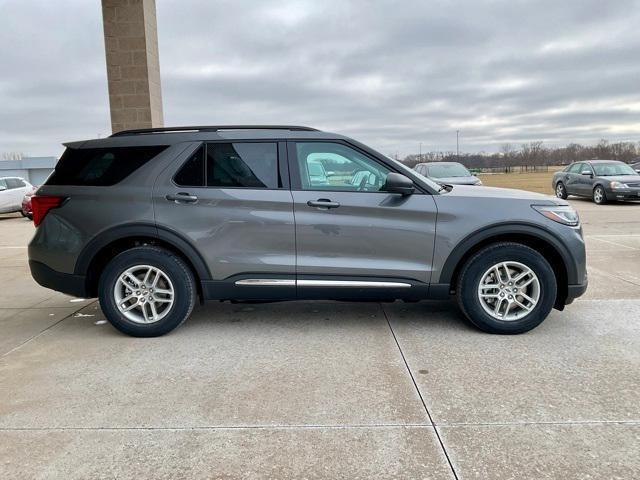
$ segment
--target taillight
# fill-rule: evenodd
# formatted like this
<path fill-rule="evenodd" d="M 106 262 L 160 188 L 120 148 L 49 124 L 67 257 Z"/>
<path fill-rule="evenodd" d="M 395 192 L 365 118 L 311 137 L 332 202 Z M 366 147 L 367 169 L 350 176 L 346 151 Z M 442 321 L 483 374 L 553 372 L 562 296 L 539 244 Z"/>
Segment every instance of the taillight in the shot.
<path fill-rule="evenodd" d="M 35 195 L 31 197 L 32 207 L 32 212 L 34 225 L 38 226 L 42 221 L 48 212 L 52 209 L 60 206 L 67 197 L 48 195 Z"/>

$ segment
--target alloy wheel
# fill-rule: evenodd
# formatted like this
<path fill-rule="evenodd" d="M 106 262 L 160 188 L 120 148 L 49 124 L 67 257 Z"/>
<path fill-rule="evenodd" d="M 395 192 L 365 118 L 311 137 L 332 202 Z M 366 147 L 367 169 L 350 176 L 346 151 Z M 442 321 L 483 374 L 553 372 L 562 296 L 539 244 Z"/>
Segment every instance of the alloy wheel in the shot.
<path fill-rule="evenodd" d="M 529 314 L 536 306 L 540 298 L 541 291 L 539 279 L 533 270 L 520 262 L 507 261 L 494 264 L 481 277 L 477 291 L 478 298 L 484 311 L 492 317 L 504 321 L 513 321 L 521 319 Z"/>
<path fill-rule="evenodd" d="M 113 290 L 114 299 L 119 312 L 132 322 L 146 324 L 158 322 L 168 314 L 174 303 L 175 291 L 172 283 L 167 274 L 160 269 L 149 265 L 137 265 L 129 268 L 119 275 Z"/>

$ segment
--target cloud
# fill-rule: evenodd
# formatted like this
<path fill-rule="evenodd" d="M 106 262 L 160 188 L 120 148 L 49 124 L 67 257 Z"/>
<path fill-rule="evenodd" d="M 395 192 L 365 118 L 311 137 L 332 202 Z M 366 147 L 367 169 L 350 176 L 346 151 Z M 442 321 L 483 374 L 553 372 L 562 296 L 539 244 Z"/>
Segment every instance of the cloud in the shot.
<path fill-rule="evenodd" d="M 462 150 L 497 150 L 502 142 L 516 143 L 540 139 L 548 143 L 595 142 L 603 136 L 613 140 L 640 140 L 640 63 L 635 60 L 640 43 L 636 28 L 640 20 L 640 5 L 635 1 L 461 1 L 457 2 L 389 1 L 183 1 L 157 0 L 161 70 L 166 124 L 271 123 L 304 124 L 350 135 L 384 152 L 402 155 L 416 151 L 420 141 L 424 150 L 454 150 L 456 129 L 461 129 Z M 62 141 L 109 134 L 109 125 L 104 50 L 99 4 L 91 1 L 0 2 L 0 42 L 9 48 L 0 49 L 0 151 L 22 150 L 31 154 L 56 154 Z"/>

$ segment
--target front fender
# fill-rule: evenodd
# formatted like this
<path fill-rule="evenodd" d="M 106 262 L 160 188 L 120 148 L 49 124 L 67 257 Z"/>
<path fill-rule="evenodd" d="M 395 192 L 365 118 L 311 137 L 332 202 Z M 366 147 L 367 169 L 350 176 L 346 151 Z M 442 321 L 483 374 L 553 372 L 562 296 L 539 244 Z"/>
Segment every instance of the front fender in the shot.
<path fill-rule="evenodd" d="M 444 284 L 450 284 L 457 266 L 476 245 L 486 243 L 492 239 L 499 240 L 514 235 L 523 235 L 543 241 L 553 248 L 562 259 L 566 270 L 569 283 L 580 283 L 576 260 L 563 242 L 551 231 L 539 225 L 523 222 L 519 223 L 511 222 L 492 225 L 476 230 L 468 235 L 454 247 L 441 268 L 439 279 L 433 283 Z"/>

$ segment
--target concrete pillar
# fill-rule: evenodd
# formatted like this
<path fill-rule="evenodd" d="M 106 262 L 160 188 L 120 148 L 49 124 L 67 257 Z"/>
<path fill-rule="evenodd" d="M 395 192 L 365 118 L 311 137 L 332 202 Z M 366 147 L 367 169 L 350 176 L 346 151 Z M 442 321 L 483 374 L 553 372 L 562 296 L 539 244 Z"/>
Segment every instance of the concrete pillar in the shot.
<path fill-rule="evenodd" d="M 129 129 L 157 127 L 164 126 L 160 78 L 155 0 L 102 0 L 102 5 L 111 123 L 113 132 Z"/>

